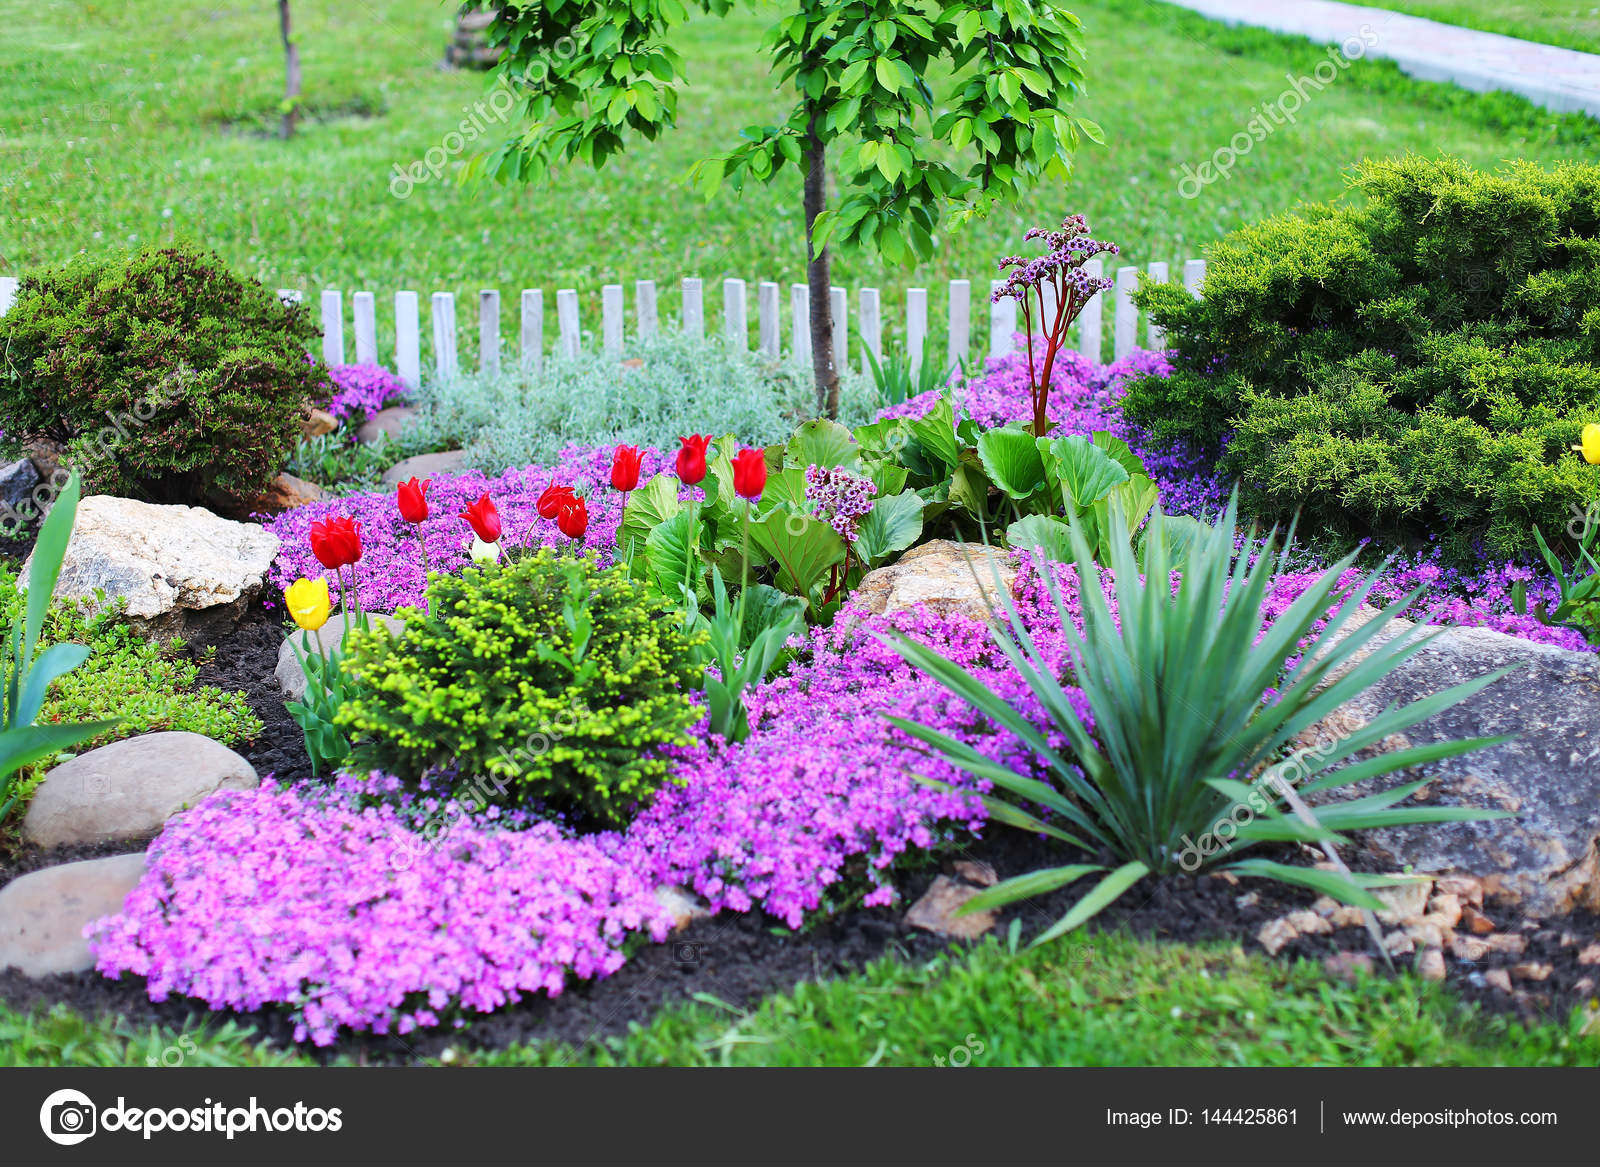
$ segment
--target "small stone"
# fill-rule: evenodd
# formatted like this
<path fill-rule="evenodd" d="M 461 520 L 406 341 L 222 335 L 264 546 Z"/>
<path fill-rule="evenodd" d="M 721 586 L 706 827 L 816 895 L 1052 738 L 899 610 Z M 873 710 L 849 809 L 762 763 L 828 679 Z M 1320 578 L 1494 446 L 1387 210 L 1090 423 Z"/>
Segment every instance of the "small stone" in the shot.
<path fill-rule="evenodd" d="M 1272 920 L 1261 926 L 1257 935 L 1257 941 L 1269 955 L 1275 955 L 1295 939 L 1299 933 L 1287 917 Z"/>
<path fill-rule="evenodd" d="M 1406 955 L 1415 951 L 1416 945 L 1412 937 L 1404 931 L 1396 930 L 1384 936 L 1383 941 L 1384 949 L 1392 956 Z"/>
<path fill-rule="evenodd" d="M 905 920 L 907 925 L 944 936 L 963 939 L 975 939 L 992 929 L 997 921 L 997 913 L 992 909 L 961 915 L 956 914 L 963 905 L 980 893 L 968 885 L 941 875 L 936 878 L 928 890 L 907 913 Z"/>
<path fill-rule="evenodd" d="M 1429 900 L 1429 914 L 1444 917 L 1443 927 L 1454 928 L 1459 922 L 1462 915 L 1462 906 L 1460 898 L 1452 894 L 1436 894 Z"/>
<path fill-rule="evenodd" d="M 1398 925 L 1421 917 L 1425 911 L 1432 888 L 1432 881 L 1422 878 L 1398 885 L 1374 889 L 1374 894 L 1386 906 L 1377 913 L 1379 921 L 1387 925 Z M 1398 876 L 1404 877 L 1403 873 L 1393 873 Z"/>
<path fill-rule="evenodd" d="M 1335 929 L 1365 927 L 1365 918 L 1361 909 L 1351 905 L 1339 905 L 1330 918 L 1330 922 Z"/>
<path fill-rule="evenodd" d="M 1341 952 L 1323 959 L 1323 970 L 1328 976 L 1345 981 L 1354 981 L 1360 973 L 1370 973 L 1373 968 L 1372 958 L 1364 953 Z"/>
<path fill-rule="evenodd" d="M 385 486 L 393 486 L 415 477 L 421 480 L 428 480 L 437 475 L 460 473 L 466 469 L 466 454 L 459 449 L 412 456 L 397 462 L 383 473 L 381 480 Z"/>
<path fill-rule="evenodd" d="M 1342 905 L 1336 900 L 1328 896 L 1320 896 L 1313 904 L 1311 910 L 1326 918 L 1331 918 L 1339 909 Z"/>
<path fill-rule="evenodd" d="M 1506 969 L 1496 968 L 1487 971 L 1484 975 L 1485 982 L 1495 988 L 1508 993 L 1512 991 L 1510 976 Z"/>
<path fill-rule="evenodd" d="M 970 883 L 980 887 L 993 887 L 999 882 L 997 874 L 992 866 L 986 862 L 970 860 L 959 860 L 952 865 L 956 875 Z"/>
<path fill-rule="evenodd" d="M 338 428 L 339 422 L 330 412 L 316 408 L 308 408 L 302 411 L 301 420 L 301 429 L 302 437 L 308 439 L 332 433 Z"/>
<path fill-rule="evenodd" d="M 654 895 L 658 903 L 674 916 L 674 932 L 681 932 L 697 919 L 709 917 L 710 913 L 705 904 L 691 892 L 680 886 L 663 885 L 654 889 Z"/>
<path fill-rule="evenodd" d="M 90 971 L 95 962 L 82 931 L 93 921 L 120 911 L 124 900 L 145 873 L 145 855 L 137 853 L 52 866 L 18 877 L 0 891 L 0 970 L 13 966 L 29 977 Z"/>
<path fill-rule="evenodd" d="M 1442 950 L 1430 948 L 1422 953 L 1417 962 L 1417 971 L 1422 980 L 1432 982 L 1444 981 L 1446 974 L 1446 966 Z"/>
<path fill-rule="evenodd" d="M 1594 991 L 1596 982 L 1593 977 L 1584 977 L 1575 982 L 1572 987 L 1573 993 L 1578 996 L 1588 995 Z"/>
<path fill-rule="evenodd" d="M 416 410 L 406 406 L 392 406 L 374 413 L 357 431 L 357 440 L 365 444 L 371 444 L 384 439 L 392 441 L 399 438 L 405 422 L 415 416 Z"/>
<path fill-rule="evenodd" d="M 1549 964 L 1538 962 L 1523 962 L 1513 966 L 1511 970 L 1512 976 L 1521 980 L 1544 981 L 1551 975 L 1552 968 Z"/>
<path fill-rule="evenodd" d="M 342 612 L 335 612 L 323 626 L 314 632 L 306 633 L 297 628 L 288 634 L 280 647 L 275 676 L 286 699 L 290 701 L 299 701 L 306 689 L 306 677 L 295 651 L 304 652 L 303 638 L 309 635 L 311 652 L 326 651 L 341 645 L 345 630 L 345 618 Z M 381 626 L 398 636 L 404 629 L 404 623 L 392 616 L 376 613 L 367 613 L 369 625 L 375 628 Z"/>
<path fill-rule="evenodd" d="M 1521 935 L 1506 933 L 1500 933 L 1486 937 L 1485 942 L 1489 951 L 1513 955 L 1519 955 L 1525 950 L 1526 944 L 1525 938 Z"/>
<path fill-rule="evenodd" d="M 1582 965 L 1595 965 L 1600 964 L 1600 941 L 1588 945 L 1577 956 L 1578 963 Z"/>
<path fill-rule="evenodd" d="M 321 486 L 282 471 L 265 490 L 242 508 L 245 514 L 269 514 L 274 515 L 319 501 L 326 497 L 326 493 Z"/>
<path fill-rule="evenodd" d="M 1480 907 L 1483 902 L 1483 889 L 1481 881 L 1471 876 L 1457 875 L 1441 876 L 1436 882 L 1436 893 L 1440 895 L 1452 895 L 1464 903 Z"/>
<path fill-rule="evenodd" d="M 1219 871 L 1214 873 L 1214 877 L 1219 879 L 1231 886 L 1238 886 L 1240 882 L 1239 877 L 1232 872 L 1226 871 Z"/>
<path fill-rule="evenodd" d="M 1259 902 L 1260 898 L 1259 893 L 1254 891 L 1242 894 L 1236 897 L 1236 906 L 1241 909 L 1246 909 L 1255 907 Z"/>
<path fill-rule="evenodd" d="M 1450 946 L 1452 954 L 1460 961 L 1467 963 L 1475 963 L 1482 959 L 1489 951 L 1487 943 L 1480 938 L 1457 934 L 1451 941 Z"/>
<path fill-rule="evenodd" d="M 644 366 L 644 362 L 642 358 L 635 357 L 624 359 L 621 363 L 621 367 L 626 370 L 633 371 L 641 370 Z"/>
<path fill-rule="evenodd" d="M 1477 908 L 1468 905 L 1463 906 L 1459 923 L 1469 931 L 1477 935 L 1484 935 L 1494 932 L 1496 926 L 1492 920 L 1480 912 Z"/>
<path fill-rule="evenodd" d="M 1314 911 L 1308 910 L 1299 910 L 1289 914 L 1286 918 L 1292 927 L 1301 935 L 1330 934 L 1333 930 L 1333 926 L 1328 920 Z"/>
<path fill-rule="evenodd" d="M 1423 920 L 1405 926 L 1405 932 L 1416 944 L 1424 948 L 1441 948 L 1446 940 L 1443 930 L 1436 925 Z"/>

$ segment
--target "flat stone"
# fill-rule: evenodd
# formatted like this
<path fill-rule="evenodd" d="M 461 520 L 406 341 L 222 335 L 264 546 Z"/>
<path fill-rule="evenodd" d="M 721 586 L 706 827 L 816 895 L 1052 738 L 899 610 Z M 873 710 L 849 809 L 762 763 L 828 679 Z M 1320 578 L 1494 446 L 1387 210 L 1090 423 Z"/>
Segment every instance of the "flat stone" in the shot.
<path fill-rule="evenodd" d="M 915 903 L 904 918 L 907 925 L 944 936 L 962 939 L 975 939 L 992 929 L 997 921 L 996 912 L 992 909 L 957 916 L 957 910 L 980 892 L 971 886 L 942 875 L 936 878 L 927 892 Z"/>
<path fill-rule="evenodd" d="M 245 513 L 274 515 L 319 501 L 326 497 L 326 492 L 320 485 L 281 471 L 266 489 L 244 508 Z"/>
<path fill-rule="evenodd" d="M 1405 924 L 1419 918 L 1425 913 L 1432 889 L 1432 881 L 1423 879 L 1387 887 L 1375 889 L 1373 894 L 1386 906 L 1376 913 L 1380 922 L 1387 925 Z M 1390 875 L 1397 878 L 1403 878 L 1405 873 L 1395 872 Z"/>
<path fill-rule="evenodd" d="M 199 733 L 169 731 L 147 734 L 106 745 L 77 756 L 52 769 L 37 786 L 21 826 L 25 840 L 43 848 L 145 838 L 157 833 L 169 818 L 219 789 L 253 789 L 260 781 L 251 763 L 229 748 Z"/>
<path fill-rule="evenodd" d="M 920 603 L 937 615 L 961 614 L 984 622 L 990 619 L 992 612 L 1005 619 L 1004 600 L 996 585 L 1009 591 L 1014 585 L 1017 573 L 1004 551 L 977 544 L 959 544 L 945 540 L 935 540 L 911 549 L 896 562 L 867 573 L 851 598 L 854 605 L 876 615 L 887 615 L 909 609 Z"/>
<path fill-rule="evenodd" d="M 1379 862 L 1392 868 L 1441 874 L 1439 889 L 1472 903 L 1475 894 L 1501 897 L 1529 916 L 1559 915 L 1580 907 L 1600 911 L 1600 655 L 1560 649 L 1479 628 L 1447 628 L 1409 659 L 1310 731 L 1312 738 L 1336 739 L 1367 725 L 1391 703 L 1402 705 L 1509 665 L 1516 670 L 1467 699 L 1379 745 L 1378 751 L 1464 738 L 1515 735 L 1509 742 L 1339 789 L 1337 797 L 1357 797 L 1423 777 L 1429 782 L 1420 795 L 1427 806 L 1460 806 L 1514 812 L 1509 818 L 1474 822 L 1418 824 L 1365 831 L 1355 836 Z M 1394 620 L 1380 635 L 1380 642 L 1411 629 L 1407 622 Z"/>
<path fill-rule="evenodd" d="M 58 865 L 18 877 L 0 891 L 0 969 L 14 967 L 31 978 L 90 971 L 96 962 L 82 933 L 87 925 L 121 910 L 123 902 L 145 873 L 145 855 L 140 853 Z"/>
<path fill-rule="evenodd" d="M 302 436 L 307 439 L 332 433 L 338 428 L 339 422 L 330 412 L 317 408 L 308 408 L 302 412 L 301 425 Z"/>
<path fill-rule="evenodd" d="M 340 645 L 345 632 L 346 615 L 336 611 L 321 628 L 308 634 L 296 627 L 280 647 L 275 676 L 286 699 L 290 701 L 299 701 L 304 694 L 306 686 L 306 676 L 295 654 L 295 649 L 302 648 L 302 636 L 309 635 L 311 650 L 325 652 Z M 369 625 L 373 627 L 384 626 L 397 635 L 404 630 L 404 622 L 392 616 L 378 613 L 367 613 Z"/>
<path fill-rule="evenodd" d="M 357 440 L 368 445 L 381 439 L 394 440 L 399 437 L 405 422 L 415 415 L 416 411 L 409 406 L 391 406 L 375 413 L 357 429 Z"/>
<path fill-rule="evenodd" d="M 154 504 L 102 494 L 81 500 L 55 595 L 96 605 L 96 591 L 127 600 L 126 616 L 147 634 L 164 637 L 191 635 L 220 620 L 228 623 L 237 618 L 260 591 L 280 544 L 278 537 L 255 524 L 225 519 L 201 507 Z"/>
<path fill-rule="evenodd" d="M 384 484 L 392 486 L 415 477 L 422 480 L 430 479 L 436 475 L 460 473 L 467 469 L 465 451 L 451 450 L 412 456 L 397 463 L 384 472 L 381 479 Z"/>

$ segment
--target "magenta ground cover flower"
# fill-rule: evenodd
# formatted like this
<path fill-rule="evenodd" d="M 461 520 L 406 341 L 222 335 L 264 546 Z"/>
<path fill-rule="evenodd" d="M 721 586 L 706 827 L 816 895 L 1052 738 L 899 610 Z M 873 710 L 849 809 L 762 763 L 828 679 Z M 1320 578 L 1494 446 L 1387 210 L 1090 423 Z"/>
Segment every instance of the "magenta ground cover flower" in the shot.
<path fill-rule="evenodd" d="M 357 423 L 388 406 L 402 400 L 408 395 L 408 388 L 396 375 L 380 365 L 334 365 L 328 367 L 328 374 L 338 389 L 323 407 L 340 422 Z"/>

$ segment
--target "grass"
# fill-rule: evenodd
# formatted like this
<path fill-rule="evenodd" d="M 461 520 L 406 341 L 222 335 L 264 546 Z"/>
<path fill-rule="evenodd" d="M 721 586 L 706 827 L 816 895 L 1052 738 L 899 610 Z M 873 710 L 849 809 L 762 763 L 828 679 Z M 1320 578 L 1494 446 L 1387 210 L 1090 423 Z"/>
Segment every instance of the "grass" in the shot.
<path fill-rule="evenodd" d="M 855 977 L 801 985 L 746 1012 L 705 997 L 693 1005 L 669 1010 L 623 1037 L 574 1050 L 554 1045 L 486 1053 L 450 1052 L 435 1063 L 471 1065 L 577 1064 L 615 1065 L 938 1066 L 1186 1065 L 1265 1066 L 1592 1065 L 1600 1058 L 1600 1015 L 1578 1011 L 1567 1024 L 1531 1027 L 1464 1007 L 1451 993 L 1408 976 L 1332 982 L 1315 963 L 1276 963 L 1225 945 L 1185 946 L 1103 934 L 1010 956 L 996 941 L 917 967 L 886 958 Z M 0 1064 L 121 1065 L 183 1056 L 186 1064 L 310 1064 L 305 1055 L 263 1048 L 242 1031 L 215 1023 L 203 1031 L 136 1031 L 118 1024 L 89 1024 L 62 1009 L 25 1018 L 0 1006 Z"/>
<path fill-rule="evenodd" d="M 1591 0 L 1383 0 L 1380 7 L 1442 22 L 1592 53 L 1600 53 L 1600 7 Z"/>
<path fill-rule="evenodd" d="M 455 291 L 464 321 L 479 288 L 499 287 L 512 313 L 518 288 L 546 288 L 546 338 L 555 337 L 554 289 L 580 288 L 586 321 L 597 322 L 600 285 L 649 277 L 663 283 L 663 315 L 677 314 L 676 278 L 803 280 L 799 193 L 792 182 L 705 205 L 681 183 L 692 161 L 726 147 L 741 125 L 774 120 L 788 101 L 773 90 L 755 43 L 782 5 L 739 6 L 728 20 L 698 19 L 682 36 L 691 74 L 677 130 L 657 144 L 642 144 L 598 176 L 576 167 L 536 188 L 424 182 L 402 200 L 389 193 L 393 168 L 422 157 L 484 92 L 484 75 L 437 68 L 453 20 L 450 6 L 377 0 L 356 10 L 332 0 L 299 0 L 294 9 L 303 47 L 310 124 L 290 143 L 271 137 L 282 66 L 273 11 L 256 5 L 201 6 L 169 0 L 133 5 L 83 5 L 64 0 L 0 0 L 7 40 L 0 85 L 11 98 L 0 109 L 0 271 L 15 272 L 75 255 L 187 235 L 216 248 L 232 265 L 274 287 L 368 289 L 380 293 L 380 350 L 388 357 L 389 295 L 398 288 Z M 1518 156 L 1547 163 L 1593 154 L 1600 122 L 1548 114 L 1518 99 L 1411 81 L 1386 62 L 1361 61 L 1196 199 L 1179 196 L 1178 179 L 1240 133 L 1253 112 L 1326 55 L 1309 41 L 1223 26 L 1152 0 L 1074 0 L 1087 29 L 1089 94 L 1081 110 L 1105 126 L 1109 146 L 1086 148 L 1073 182 L 942 239 L 936 259 L 914 270 L 887 271 L 870 255 L 841 255 L 835 277 L 841 285 L 883 284 L 891 335 L 899 329 L 905 285 L 933 286 L 934 343 L 939 341 L 945 279 L 989 279 L 994 257 L 1017 250 L 1022 228 L 1083 208 L 1100 236 L 1119 241 L 1129 262 L 1191 259 L 1221 233 L 1304 200 L 1338 197 L 1347 167 L 1368 156 L 1449 151 L 1481 166 Z M 463 364 L 474 362 L 475 329 L 461 328 Z M 708 315 L 721 316 L 715 290 L 708 289 Z"/>

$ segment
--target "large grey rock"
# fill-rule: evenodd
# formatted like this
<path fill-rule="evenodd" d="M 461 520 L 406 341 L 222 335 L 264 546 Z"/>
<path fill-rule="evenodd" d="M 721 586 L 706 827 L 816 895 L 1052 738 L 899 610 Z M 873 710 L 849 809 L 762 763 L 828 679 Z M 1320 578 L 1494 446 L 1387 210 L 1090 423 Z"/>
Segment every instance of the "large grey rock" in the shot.
<path fill-rule="evenodd" d="M 311 652 L 324 651 L 338 646 L 344 636 L 346 616 L 341 612 L 335 612 L 321 628 L 308 634 L 296 628 L 280 647 L 275 676 L 287 700 L 299 701 L 306 689 L 307 679 L 296 656 L 296 650 L 306 651 L 301 638 L 309 635 Z M 397 635 L 404 630 L 404 622 L 388 615 L 368 613 L 369 626 L 375 627 L 384 626 Z"/>
<path fill-rule="evenodd" d="M 128 617 L 149 634 L 165 637 L 193 634 L 213 621 L 236 618 L 260 590 L 279 547 L 279 538 L 258 525 L 225 519 L 201 507 L 151 504 L 112 496 L 92 496 L 82 500 L 55 594 L 93 603 L 97 588 L 109 598 L 126 597 Z"/>
<path fill-rule="evenodd" d="M 0 890 L 0 969 L 15 967 L 29 977 L 90 971 L 95 962 L 82 931 L 93 921 L 120 911 L 127 896 L 145 874 L 145 856 L 141 853 L 58 865 L 21 876 Z"/>
<path fill-rule="evenodd" d="M 1384 749 L 1456 739 L 1516 734 L 1512 741 L 1333 792 L 1338 796 L 1365 793 L 1422 777 L 1430 779 L 1422 794 L 1428 804 L 1514 811 L 1514 817 L 1481 822 L 1427 824 L 1366 831 L 1356 837 L 1387 867 L 1429 873 L 1458 873 L 1481 877 L 1485 891 L 1513 901 L 1527 914 L 1557 914 L 1579 906 L 1600 910 L 1600 657 L 1543 645 L 1484 629 L 1449 628 L 1353 702 L 1345 704 L 1306 735 L 1308 741 L 1346 735 L 1371 722 L 1391 701 L 1403 704 L 1509 665 L 1517 669 L 1467 700 L 1384 742 Z M 1411 629 L 1406 621 L 1395 621 L 1379 635 L 1385 640 Z"/>
<path fill-rule="evenodd" d="M 996 585 L 996 572 L 1000 588 L 1012 589 L 1017 573 L 1003 551 L 978 544 L 961 544 L 937 539 L 912 549 L 894 563 L 867 573 L 852 596 L 852 603 L 875 615 L 891 614 L 922 604 L 938 615 L 957 613 L 981 620 L 988 620 L 992 609 L 1004 616 L 1004 600 Z"/>
<path fill-rule="evenodd" d="M 418 455 L 404 459 L 385 471 L 382 476 L 382 483 L 392 486 L 412 478 L 429 479 L 436 475 L 459 473 L 467 469 L 465 451 L 452 450 L 434 453 Z"/>
<path fill-rule="evenodd" d="M 0 503 L 25 515 L 31 514 L 31 509 L 36 509 L 32 496 L 34 490 L 41 480 L 37 470 L 30 459 L 24 458 L 0 467 Z"/>
<path fill-rule="evenodd" d="M 187 732 L 157 732 L 113 743 L 84 753 L 52 769 L 36 788 L 22 824 L 24 839 L 42 847 L 137 839 L 155 834 L 170 817 L 220 788 L 251 789 L 260 783 L 251 763 L 227 747 L 203 735 Z"/>

